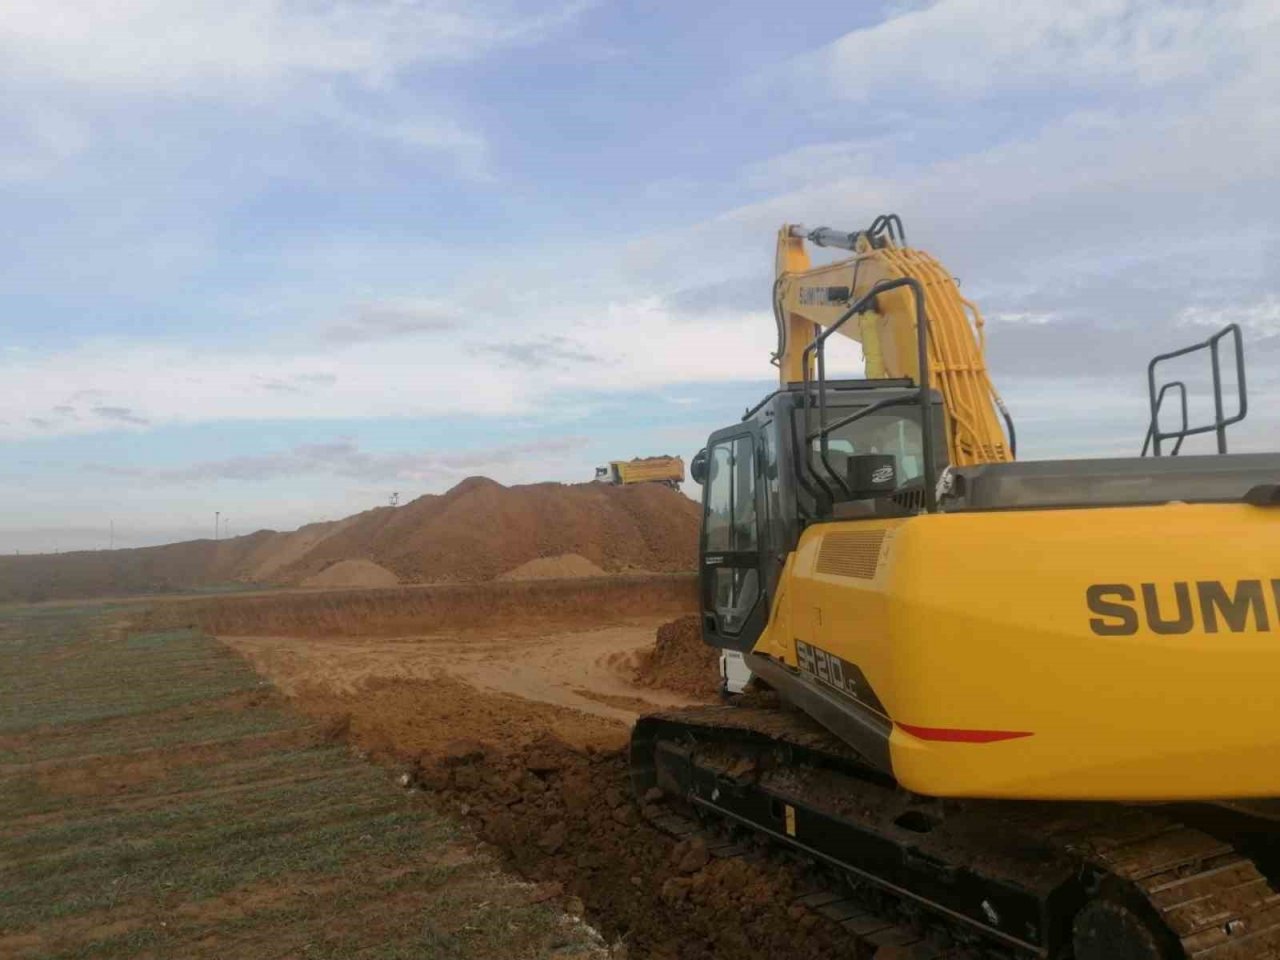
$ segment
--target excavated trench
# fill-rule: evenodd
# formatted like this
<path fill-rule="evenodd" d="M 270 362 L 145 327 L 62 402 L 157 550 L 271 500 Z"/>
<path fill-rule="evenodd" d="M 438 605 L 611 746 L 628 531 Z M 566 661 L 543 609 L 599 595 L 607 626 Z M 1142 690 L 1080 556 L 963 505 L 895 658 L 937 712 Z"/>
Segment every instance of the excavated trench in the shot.
<path fill-rule="evenodd" d="M 519 876 L 538 884 L 538 897 L 558 898 L 570 912 L 582 912 L 623 957 L 662 960 L 730 960 L 765 957 L 868 956 L 844 930 L 793 904 L 806 878 L 776 862 L 711 858 L 701 840 L 677 842 L 648 823 L 629 789 L 624 726 L 509 697 L 480 693 L 465 684 L 443 678 L 437 682 L 403 681 L 372 685 L 361 697 L 332 699 L 316 692 L 301 698 L 307 709 L 327 715 L 334 730 L 378 759 L 404 767 L 414 788 L 428 791 L 443 809 L 462 818 Z"/>
<path fill-rule="evenodd" d="M 376 761 L 406 773 L 412 789 L 426 790 L 442 809 L 462 819 L 517 874 L 535 884 L 533 895 L 582 914 L 614 945 L 615 956 L 661 960 L 730 960 L 763 957 L 870 956 L 849 933 L 794 903 L 806 880 L 794 868 L 761 858 L 712 859 L 700 842 L 678 842 L 650 824 L 630 792 L 626 751 L 632 715 L 705 700 L 714 687 L 714 660 L 688 621 L 670 621 L 672 602 L 687 611 L 687 587 L 658 582 L 630 586 L 633 599 L 612 605 L 626 614 L 587 631 L 586 605 L 600 611 L 601 588 L 547 584 L 537 628 L 513 632 L 472 614 L 433 624 L 440 632 L 415 638 L 389 628 L 384 593 L 368 611 L 380 628 L 363 637 L 354 616 L 359 604 L 343 603 L 334 633 L 325 639 L 315 612 L 334 609 L 329 602 L 282 597 L 280 608 L 254 602 L 251 638 L 223 637 L 332 733 Z M 249 622 L 245 603 L 209 611 L 214 623 Z M 621 589 L 615 580 L 602 593 Z"/>

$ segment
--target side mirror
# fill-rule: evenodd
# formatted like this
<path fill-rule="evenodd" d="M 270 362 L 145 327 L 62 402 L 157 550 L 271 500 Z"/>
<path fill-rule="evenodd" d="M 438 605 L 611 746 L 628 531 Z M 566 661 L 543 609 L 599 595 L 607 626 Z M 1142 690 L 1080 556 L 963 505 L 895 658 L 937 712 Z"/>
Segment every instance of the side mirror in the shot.
<path fill-rule="evenodd" d="M 706 448 L 702 448 L 692 459 L 690 463 L 689 472 L 691 479 L 698 484 L 701 485 L 705 483 L 707 477 L 708 459 L 708 452 Z"/>
<path fill-rule="evenodd" d="M 870 499 L 892 493 L 898 486 L 896 459 L 892 454 L 862 454 L 848 457 L 848 483 L 853 499 Z"/>

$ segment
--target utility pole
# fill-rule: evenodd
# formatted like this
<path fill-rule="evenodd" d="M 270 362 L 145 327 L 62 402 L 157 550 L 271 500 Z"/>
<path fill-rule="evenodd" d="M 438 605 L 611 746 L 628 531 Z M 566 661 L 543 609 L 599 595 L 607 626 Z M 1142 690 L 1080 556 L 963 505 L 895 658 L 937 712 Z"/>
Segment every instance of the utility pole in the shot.
<path fill-rule="evenodd" d="M 215 542 L 219 540 L 220 524 L 220 511 L 215 511 Z"/>

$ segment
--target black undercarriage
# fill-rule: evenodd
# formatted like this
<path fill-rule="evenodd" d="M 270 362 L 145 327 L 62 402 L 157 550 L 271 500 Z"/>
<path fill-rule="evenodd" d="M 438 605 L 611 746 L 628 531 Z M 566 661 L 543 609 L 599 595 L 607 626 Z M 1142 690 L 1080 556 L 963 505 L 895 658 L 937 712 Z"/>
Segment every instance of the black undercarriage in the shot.
<path fill-rule="evenodd" d="M 1275 960 L 1280 957 L 1280 899 L 1256 864 L 1224 838 L 1188 825 L 1165 810 L 1097 804 L 933 800 L 910 795 L 868 765 L 853 750 L 802 715 L 777 708 L 729 707 L 700 708 L 641 718 L 632 737 L 632 779 L 639 796 L 659 789 L 671 809 L 743 834 L 761 837 L 825 870 L 836 887 L 890 920 L 898 944 L 910 936 L 921 957 L 964 956 L 1158 960 Z"/>

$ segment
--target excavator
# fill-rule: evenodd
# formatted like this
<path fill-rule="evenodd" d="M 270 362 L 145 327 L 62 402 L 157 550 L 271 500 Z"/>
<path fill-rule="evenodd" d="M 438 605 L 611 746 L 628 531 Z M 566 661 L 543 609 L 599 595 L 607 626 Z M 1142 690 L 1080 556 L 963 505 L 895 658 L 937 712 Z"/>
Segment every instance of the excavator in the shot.
<path fill-rule="evenodd" d="M 854 232 L 785 225 L 778 235 L 774 304 L 779 388 L 709 439 L 690 466 L 702 489 L 700 584 L 703 640 L 742 659 L 760 689 L 737 702 L 647 715 L 636 721 L 630 748 L 632 785 L 650 819 L 675 836 L 703 835 L 724 856 L 765 847 L 824 878 L 806 903 L 869 942 L 914 958 L 986 957 L 1079 960 L 1270 960 L 1280 953 L 1280 739 L 1280 453 L 1228 454 L 1225 431 L 1247 412 L 1241 332 L 1233 326 L 1202 344 L 1160 355 L 1148 367 L 1151 420 L 1142 457 L 1017 461 L 1014 425 L 986 370 L 983 316 L 937 259 L 907 245 L 901 218 L 889 214 Z M 1213 422 L 1190 424 L 1185 381 L 1157 382 L 1170 360 L 1202 350 L 1212 354 Z M 865 379 L 828 378 L 826 348 L 836 334 L 861 343 Z M 1217 436 L 1217 454 L 1182 455 L 1183 440 L 1200 433 Z M 808 245 L 835 248 L 839 260 L 815 267 Z M 1235 410 L 1223 398 L 1231 379 L 1239 392 Z"/>

